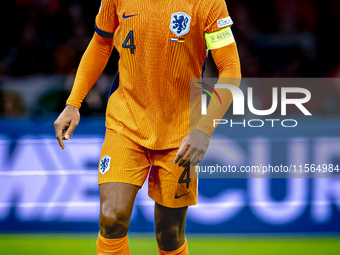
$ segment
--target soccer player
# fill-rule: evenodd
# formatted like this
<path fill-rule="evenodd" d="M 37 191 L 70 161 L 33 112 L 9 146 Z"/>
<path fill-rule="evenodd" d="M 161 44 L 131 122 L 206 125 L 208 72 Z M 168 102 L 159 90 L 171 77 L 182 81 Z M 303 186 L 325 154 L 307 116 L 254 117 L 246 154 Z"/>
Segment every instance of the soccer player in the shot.
<path fill-rule="evenodd" d="M 119 72 L 112 87 L 106 114 L 106 134 L 102 149 L 98 172 L 101 207 L 99 221 L 100 229 L 97 242 L 97 254 L 130 254 L 127 235 L 132 210 L 136 194 L 145 181 L 148 175 L 149 195 L 155 202 L 155 231 L 159 254 L 189 254 L 186 240 L 184 235 L 187 207 L 197 203 L 197 179 L 189 177 L 190 166 L 201 162 L 210 142 L 210 138 L 214 130 L 212 119 L 223 117 L 232 100 L 230 92 L 219 91 L 222 105 L 209 104 L 207 114 L 199 120 L 194 129 L 190 131 L 190 78 L 200 78 L 208 47 L 219 70 L 219 78 L 240 78 L 240 65 L 235 41 L 231 31 L 232 20 L 229 16 L 224 0 L 123 0 L 103 0 L 95 22 L 95 33 L 79 65 L 73 88 L 64 110 L 55 122 L 56 136 L 60 145 L 64 149 L 63 141 L 70 138 L 80 119 L 79 109 L 84 98 L 102 72 L 110 56 L 113 46 L 120 53 Z"/>

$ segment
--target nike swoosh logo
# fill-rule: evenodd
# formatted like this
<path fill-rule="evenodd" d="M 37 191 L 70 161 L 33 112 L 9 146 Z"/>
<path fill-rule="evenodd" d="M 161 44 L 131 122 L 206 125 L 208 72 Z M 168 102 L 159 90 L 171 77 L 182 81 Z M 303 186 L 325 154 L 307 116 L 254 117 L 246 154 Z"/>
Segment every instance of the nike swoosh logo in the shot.
<path fill-rule="evenodd" d="M 179 196 L 177 194 L 175 195 L 175 199 L 178 199 L 190 193 L 190 192 L 183 194 Z"/>
<path fill-rule="evenodd" d="M 124 19 L 125 19 L 135 16 L 139 15 L 137 14 L 129 15 L 125 15 L 125 13 L 124 11 L 123 18 Z"/>

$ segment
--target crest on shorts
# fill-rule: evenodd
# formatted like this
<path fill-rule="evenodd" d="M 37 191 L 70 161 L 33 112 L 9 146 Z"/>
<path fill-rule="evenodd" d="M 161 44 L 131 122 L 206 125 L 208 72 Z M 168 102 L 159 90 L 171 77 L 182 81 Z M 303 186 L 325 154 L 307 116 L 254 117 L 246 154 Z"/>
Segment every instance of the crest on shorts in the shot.
<path fill-rule="evenodd" d="M 179 37 L 180 36 L 187 34 L 189 32 L 190 28 L 191 17 L 187 14 L 183 12 L 175 12 L 177 13 L 172 13 L 171 17 L 170 26 L 170 30 Z"/>
<path fill-rule="evenodd" d="M 106 156 L 106 155 L 101 158 L 99 169 L 99 172 L 104 175 L 106 172 L 110 170 L 110 166 L 111 158 L 110 156 Z"/>

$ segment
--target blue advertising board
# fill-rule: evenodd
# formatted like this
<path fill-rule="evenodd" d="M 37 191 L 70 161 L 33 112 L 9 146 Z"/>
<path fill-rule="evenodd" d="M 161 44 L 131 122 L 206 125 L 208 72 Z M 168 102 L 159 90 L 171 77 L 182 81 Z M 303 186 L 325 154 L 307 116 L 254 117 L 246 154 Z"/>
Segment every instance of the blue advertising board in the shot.
<path fill-rule="evenodd" d="M 66 142 L 66 149 L 62 152 L 54 137 L 53 120 L 40 119 L 26 120 L 11 120 L 1 119 L 0 132 L 0 232 L 39 231 L 98 231 L 99 195 L 97 181 L 97 168 L 105 130 L 103 118 L 83 118 L 71 140 Z M 194 233 L 340 233 L 340 180 L 338 171 L 332 171 L 313 178 L 304 172 L 299 177 L 287 174 L 287 178 L 274 178 L 267 174 L 256 174 L 249 172 L 245 178 L 235 178 L 214 173 L 201 173 L 199 181 L 199 200 L 198 205 L 191 207 L 188 212 L 187 232 Z M 305 164 L 328 165 L 340 165 L 340 120 L 321 120 L 313 116 L 308 122 L 301 123 L 294 129 L 276 128 L 275 132 L 270 128 L 253 129 L 249 127 L 233 129 L 226 136 L 218 128 L 212 138 L 211 145 L 201 165 L 222 166 L 235 166 L 238 170 L 243 166 L 266 165 L 305 166 Z M 130 232 L 153 232 L 154 202 L 148 197 L 146 184 L 138 194 L 131 219 Z"/>

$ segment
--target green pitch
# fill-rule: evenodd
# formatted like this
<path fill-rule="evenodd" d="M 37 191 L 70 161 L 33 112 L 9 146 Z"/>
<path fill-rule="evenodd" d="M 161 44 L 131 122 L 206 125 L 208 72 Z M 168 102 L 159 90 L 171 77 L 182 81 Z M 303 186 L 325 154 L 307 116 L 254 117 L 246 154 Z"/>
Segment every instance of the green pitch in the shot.
<path fill-rule="evenodd" d="M 197 237 L 188 235 L 190 255 L 222 255 L 226 254 L 231 255 L 273 255 L 293 255 L 297 254 L 320 255 L 340 254 L 340 238 L 334 237 L 258 237 L 234 237 L 228 236 L 224 237 L 204 236 Z M 0 235 L 0 254 L 13 255 L 21 254 L 31 255 L 61 255 L 91 255 L 96 254 L 96 249 L 95 245 L 96 235 L 70 235 L 66 236 L 60 235 Z M 152 236 L 145 236 L 131 235 L 129 239 L 131 255 L 157 255 L 157 246 L 155 240 Z"/>

